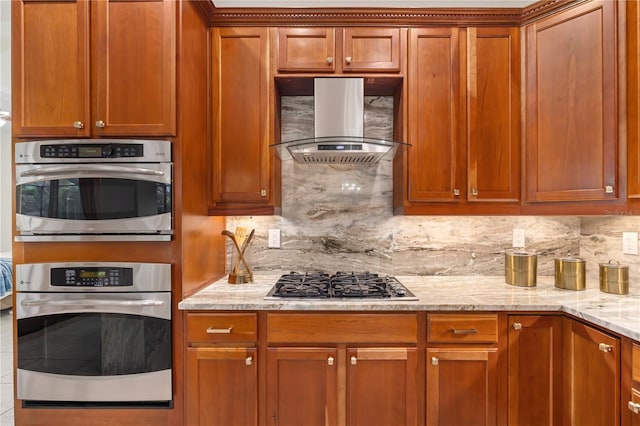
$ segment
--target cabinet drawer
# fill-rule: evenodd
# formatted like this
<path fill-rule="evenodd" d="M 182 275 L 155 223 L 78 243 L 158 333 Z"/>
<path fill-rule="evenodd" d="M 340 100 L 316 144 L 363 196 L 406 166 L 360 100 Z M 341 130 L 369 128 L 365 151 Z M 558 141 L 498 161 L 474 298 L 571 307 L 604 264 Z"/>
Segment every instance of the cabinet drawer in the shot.
<path fill-rule="evenodd" d="M 429 343 L 496 343 L 498 335 L 498 314 L 428 314 L 427 337 Z"/>
<path fill-rule="evenodd" d="M 632 380 L 636 382 L 640 383 L 640 345 L 634 344 L 632 350 Z"/>
<path fill-rule="evenodd" d="M 328 342 L 335 343 L 417 343 L 417 314 L 295 314 L 279 313 L 268 315 L 267 326 L 267 340 L 271 343 L 324 343 Z"/>
<path fill-rule="evenodd" d="M 256 314 L 252 313 L 223 314 L 197 313 L 189 313 L 187 316 L 187 342 L 224 342 L 255 341 L 257 337 L 257 319 Z"/>

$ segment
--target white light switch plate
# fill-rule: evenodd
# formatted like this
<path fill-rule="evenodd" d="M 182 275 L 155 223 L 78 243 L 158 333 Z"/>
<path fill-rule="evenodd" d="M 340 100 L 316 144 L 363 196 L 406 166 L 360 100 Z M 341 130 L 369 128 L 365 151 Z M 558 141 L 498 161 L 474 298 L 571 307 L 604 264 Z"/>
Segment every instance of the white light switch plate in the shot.
<path fill-rule="evenodd" d="M 638 232 L 623 232 L 622 238 L 623 244 L 623 254 L 639 255 L 638 246 Z"/>
<path fill-rule="evenodd" d="M 516 228 L 517 229 L 513 229 L 513 242 L 512 244 L 513 248 L 524 248 L 525 246 L 525 230 Z"/>
<path fill-rule="evenodd" d="M 280 229 L 269 229 L 268 244 L 268 248 L 280 248 L 280 239 L 281 235 L 280 233 Z"/>

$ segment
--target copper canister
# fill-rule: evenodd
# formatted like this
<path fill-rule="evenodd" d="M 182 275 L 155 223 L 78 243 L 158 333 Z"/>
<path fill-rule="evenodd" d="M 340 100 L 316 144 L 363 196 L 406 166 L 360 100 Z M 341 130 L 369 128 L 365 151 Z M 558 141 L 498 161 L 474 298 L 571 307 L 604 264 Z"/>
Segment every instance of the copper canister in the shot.
<path fill-rule="evenodd" d="M 564 258 L 554 258 L 555 274 L 555 287 L 564 289 L 575 290 L 585 290 L 586 286 L 586 262 L 584 259 L 576 257 L 568 257 Z"/>
<path fill-rule="evenodd" d="M 599 272 L 600 290 L 603 292 L 621 295 L 628 294 L 629 278 L 629 267 L 618 263 L 615 264 L 610 261 L 609 263 L 601 263 L 599 266 Z"/>
<path fill-rule="evenodd" d="M 505 280 L 507 284 L 525 287 L 531 287 L 536 286 L 537 268 L 537 256 L 535 253 L 521 252 L 514 251 L 512 252 L 505 252 Z"/>

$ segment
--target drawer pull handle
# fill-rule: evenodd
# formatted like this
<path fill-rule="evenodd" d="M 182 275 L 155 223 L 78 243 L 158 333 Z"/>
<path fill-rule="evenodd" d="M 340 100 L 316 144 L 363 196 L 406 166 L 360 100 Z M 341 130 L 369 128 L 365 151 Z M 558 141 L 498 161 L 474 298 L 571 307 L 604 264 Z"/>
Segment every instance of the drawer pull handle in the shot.
<path fill-rule="evenodd" d="M 350 361 L 352 365 L 356 365 L 357 363 L 357 358 L 354 356 L 353 355 L 350 359 Z"/>
<path fill-rule="evenodd" d="M 613 348 L 612 346 L 604 343 L 600 343 L 599 346 L 599 350 L 605 353 L 612 352 Z"/>
<path fill-rule="evenodd" d="M 522 324 L 517 322 L 515 324 L 514 322 L 512 326 L 514 330 L 521 330 L 522 328 Z"/>
<path fill-rule="evenodd" d="M 233 327 L 223 328 L 218 328 L 209 327 L 206 331 L 207 334 L 231 334 Z"/>
<path fill-rule="evenodd" d="M 439 365 L 439 358 L 435 357 L 432 357 L 431 360 L 432 365 L 437 366 Z"/>
<path fill-rule="evenodd" d="M 334 357 L 330 357 L 332 356 L 328 357 L 327 362 L 329 366 L 333 366 L 334 364 Z"/>
<path fill-rule="evenodd" d="M 452 328 L 451 330 L 454 335 L 466 335 L 477 334 L 479 330 L 475 329 L 458 329 Z"/>
<path fill-rule="evenodd" d="M 632 401 L 630 401 L 629 400 L 628 405 L 629 410 L 636 414 L 640 414 L 640 403 L 636 403 Z"/>
<path fill-rule="evenodd" d="M 245 359 L 245 363 L 247 366 L 251 366 L 253 363 L 253 358 L 250 356 Z"/>

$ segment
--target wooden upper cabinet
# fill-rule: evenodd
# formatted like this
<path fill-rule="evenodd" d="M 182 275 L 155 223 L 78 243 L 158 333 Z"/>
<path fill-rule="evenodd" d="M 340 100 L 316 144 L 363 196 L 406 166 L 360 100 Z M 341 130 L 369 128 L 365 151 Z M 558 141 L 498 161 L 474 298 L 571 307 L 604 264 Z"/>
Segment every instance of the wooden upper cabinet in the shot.
<path fill-rule="evenodd" d="M 618 196 L 617 70 L 616 9 L 620 3 L 602 0 L 589 2 L 558 15 L 543 19 L 526 27 L 526 94 L 526 201 L 534 202 L 557 201 L 586 201 L 615 200 Z"/>
<path fill-rule="evenodd" d="M 36 1 L 24 0 L 13 2 L 14 11 L 18 16 L 13 34 L 14 90 L 16 94 L 13 107 L 14 122 L 13 131 L 15 136 L 87 137 L 92 136 L 137 135 L 143 136 L 175 135 L 176 120 L 175 95 L 175 2 L 171 0 L 139 1 Z"/>
<path fill-rule="evenodd" d="M 518 28 L 468 28 L 466 60 L 467 84 L 466 98 L 467 102 L 467 144 L 468 148 L 467 169 L 467 200 L 471 202 L 482 201 L 519 203 L 520 197 L 520 52 L 519 32 Z"/>
<path fill-rule="evenodd" d="M 409 29 L 408 109 L 408 142 L 412 145 L 408 152 L 408 203 L 428 201 L 453 202 L 457 201 L 464 184 L 463 176 L 460 166 L 464 156 L 464 145 L 460 142 L 459 127 L 461 108 L 461 85 L 459 42 L 459 28 L 433 28 L 413 29 Z"/>
<path fill-rule="evenodd" d="M 627 14 L 627 45 L 626 59 L 627 67 L 627 111 L 628 115 L 627 120 L 627 172 L 628 198 L 632 199 L 636 202 L 640 201 L 640 6 L 638 2 L 634 1 L 624 2 Z"/>
<path fill-rule="evenodd" d="M 269 146 L 272 140 L 271 125 L 273 118 L 271 103 L 273 84 L 269 67 L 268 28 L 213 28 L 212 33 L 212 107 L 211 196 L 209 214 L 274 214 L 274 205 L 276 198 L 272 189 L 276 187 L 277 172 L 274 168 L 274 181 L 271 180 L 273 163 Z"/>
<path fill-rule="evenodd" d="M 335 73 L 399 73 L 401 69 L 402 48 L 403 44 L 401 38 L 404 30 L 395 28 L 277 28 L 277 71 L 289 73 L 294 72 Z"/>

